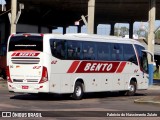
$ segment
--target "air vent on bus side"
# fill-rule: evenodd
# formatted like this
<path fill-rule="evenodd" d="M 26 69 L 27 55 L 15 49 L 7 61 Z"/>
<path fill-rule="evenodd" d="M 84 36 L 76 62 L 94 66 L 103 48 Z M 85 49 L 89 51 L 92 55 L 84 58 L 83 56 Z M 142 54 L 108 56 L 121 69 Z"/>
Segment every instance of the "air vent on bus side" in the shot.
<path fill-rule="evenodd" d="M 40 60 L 40 58 L 34 57 L 12 57 L 11 60 L 13 64 L 39 64 Z"/>

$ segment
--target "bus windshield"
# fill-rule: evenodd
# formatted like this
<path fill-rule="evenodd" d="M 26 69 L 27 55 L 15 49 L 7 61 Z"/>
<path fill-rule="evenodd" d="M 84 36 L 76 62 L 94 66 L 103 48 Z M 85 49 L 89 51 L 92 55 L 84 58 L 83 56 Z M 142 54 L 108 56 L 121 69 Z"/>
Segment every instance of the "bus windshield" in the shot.
<path fill-rule="evenodd" d="M 138 53 L 138 57 L 140 62 L 140 66 L 143 70 L 144 72 L 148 73 L 148 66 L 147 53 L 146 53 L 142 51 L 146 49 L 145 48 L 141 46 L 137 45 L 135 45 L 136 48 Z"/>
<path fill-rule="evenodd" d="M 142 52 L 143 55 L 142 56 L 141 65 L 143 69 L 147 74 L 148 72 L 148 66 L 147 53 L 146 52 Z"/>
<path fill-rule="evenodd" d="M 43 37 L 41 36 L 12 36 L 9 43 L 9 51 L 24 50 L 32 50 L 41 51 L 42 53 L 43 49 Z"/>

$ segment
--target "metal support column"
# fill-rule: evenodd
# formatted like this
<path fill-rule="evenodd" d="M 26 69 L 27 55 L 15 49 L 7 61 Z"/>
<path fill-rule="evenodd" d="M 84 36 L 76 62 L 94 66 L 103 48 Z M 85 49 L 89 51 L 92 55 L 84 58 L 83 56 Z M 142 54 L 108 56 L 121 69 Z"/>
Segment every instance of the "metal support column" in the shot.
<path fill-rule="evenodd" d="M 115 23 L 111 23 L 110 25 L 111 25 L 110 31 L 110 35 L 114 35 L 114 29 Z"/>
<path fill-rule="evenodd" d="M 94 22 L 95 8 L 95 0 L 89 0 L 88 3 L 88 32 L 89 34 L 93 34 L 94 32 Z"/>
<path fill-rule="evenodd" d="M 16 25 L 15 21 L 17 16 L 17 0 L 11 0 L 11 27 L 10 34 L 15 33 L 16 33 Z"/>
<path fill-rule="evenodd" d="M 65 25 L 63 28 L 63 34 L 66 34 L 66 31 L 67 27 Z"/>
<path fill-rule="evenodd" d="M 129 38 L 131 38 L 132 40 L 133 36 L 133 22 L 130 22 L 129 25 Z"/>
<path fill-rule="evenodd" d="M 40 25 L 38 25 L 38 33 L 41 33 L 42 29 L 42 26 Z"/>
<path fill-rule="evenodd" d="M 149 24 L 148 39 L 148 49 L 153 55 L 154 57 L 154 46 L 155 42 L 154 37 L 155 37 L 154 33 L 155 27 L 156 10 L 156 0 L 149 0 L 150 4 L 149 2 L 149 18 L 148 22 L 149 20 Z M 149 85 L 152 85 L 153 83 L 153 62 L 151 60 L 151 56 L 149 56 Z M 153 60 L 154 62 L 154 59 Z"/>
<path fill-rule="evenodd" d="M 98 29 L 97 31 L 98 27 L 98 24 L 96 22 L 94 25 L 94 34 L 97 34 Z"/>
<path fill-rule="evenodd" d="M 80 33 L 81 33 L 81 25 L 77 26 L 77 32 Z"/>
<path fill-rule="evenodd" d="M 53 28 L 52 27 L 48 27 L 49 31 L 49 33 L 52 33 Z"/>

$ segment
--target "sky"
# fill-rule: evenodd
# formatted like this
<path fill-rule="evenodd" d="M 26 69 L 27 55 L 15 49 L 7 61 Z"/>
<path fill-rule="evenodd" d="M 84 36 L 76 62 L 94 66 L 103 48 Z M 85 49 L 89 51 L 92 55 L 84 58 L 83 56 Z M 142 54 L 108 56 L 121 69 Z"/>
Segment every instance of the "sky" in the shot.
<path fill-rule="evenodd" d="M 2 5 L 6 4 L 6 1 L 4 0 L 0 0 L 0 4 Z"/>

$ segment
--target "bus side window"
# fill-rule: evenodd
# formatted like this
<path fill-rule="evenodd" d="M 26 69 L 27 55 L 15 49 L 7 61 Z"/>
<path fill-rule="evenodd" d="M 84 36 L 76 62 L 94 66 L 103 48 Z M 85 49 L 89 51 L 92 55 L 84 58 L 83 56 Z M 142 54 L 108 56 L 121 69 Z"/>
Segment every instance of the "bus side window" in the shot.
<path fill-rule="evenodd" d="M 72 60 L 80 60 L 82 58 L 81 55 L 81 43 L 78 41 L 68 41 L 67 44 L 67 59 Z"/>
<path fill-rule="evenodd" d="M 74 54 L 75 58 L 75 59 L 80 60 L 82 59 L 81 54 L 81 47 L 79 46 L 75 48 L 75 56 Z"/>
<path fill-rule="evenodd" d="M 83 59 L 86 60 L 95 60 L 96 58 L 96 52 L 95 43 L 93 42 L 84 42 L 83 45 Z"/>
<path fill-rule="evenodd" d="M 66 51 L 65 47 L 66 49 L 65 44 L 66 42 L 63 40 L 52 40 L 51 38 L 50 43 L 51 51 L 53 56 L 58 58 L 61 59 L 66 59 L 65 56 L 66 56 L 66 52 L 64 51 Z"/>
<path fill-rule="evenodd" d="M 114 43 L 114 45 L 113 43 L 111 48 L 112 56 L 112 60 L 117 60 L 115 61 L 123 60 L 123 50 L 122 52 L 123 46 L 118 43 Z"/>
<path fill-rule="evenodd" d="M 127 61 L 134 63 L 137 65 L 138 65 L 137 58 L 136 60 L 136 55 L 134 50 L 133 45 L 129 44 L 125 44 L 123 45 L 124 51 L 124 60 Z"/>
<path fill-rule="evenodd" d="M 67 59 L 68 59 L 71 60 L 69 59 L 73 60 L 73 52 L 74 54 L 73 43 L 69 41 L 67 43 Z"/>
<path fill-rule="evenodd" d="M 97 43 L 97 59 L 100 60 L 110 60 L 110 44 L 108 43 Z"/>
<path fill-rule="evenodd" d="M 144 52 L 142 52 L 142 58 L 143 56 L 142 61 L 142 65 L 143 69 L 147 74 L 148 72 L 148 65 L 147 54 Z"/>

